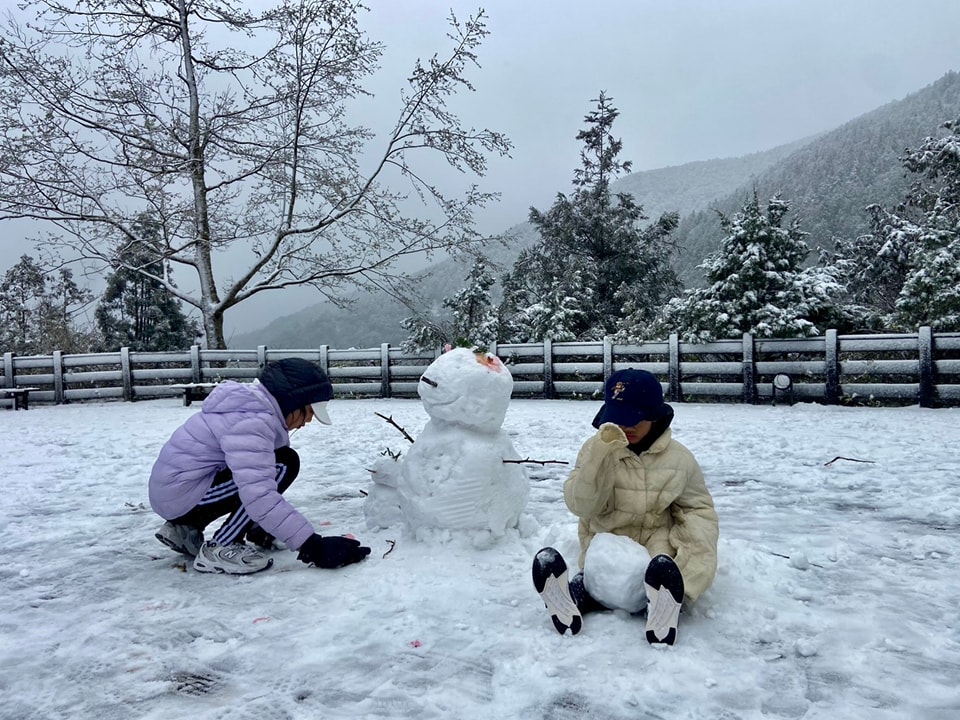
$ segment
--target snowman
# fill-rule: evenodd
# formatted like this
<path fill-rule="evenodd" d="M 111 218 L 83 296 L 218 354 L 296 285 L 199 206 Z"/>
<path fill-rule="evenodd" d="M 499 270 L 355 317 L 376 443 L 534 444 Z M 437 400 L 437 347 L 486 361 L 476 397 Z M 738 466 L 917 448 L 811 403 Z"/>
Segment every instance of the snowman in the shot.
<path fill-rule="evenodd" d="M 488 531 L 492 536 L 500 536 L 509 528 L 517 527 L 529 495 L 529 483 L 524 468 L 517 461 L 520 457 L 502 428 L 514 381 L 509 371 L 495 355 L 456 347 L 438 357 L 422 374 L 418 387 L 418 394 L 430 419 L 404 457 L 383 456 L 374 467 L 374 486 L 368 494 L 364 509 L 368 525 L 382 527 L 401 519 L 417 534 L 423 529 Z"/>

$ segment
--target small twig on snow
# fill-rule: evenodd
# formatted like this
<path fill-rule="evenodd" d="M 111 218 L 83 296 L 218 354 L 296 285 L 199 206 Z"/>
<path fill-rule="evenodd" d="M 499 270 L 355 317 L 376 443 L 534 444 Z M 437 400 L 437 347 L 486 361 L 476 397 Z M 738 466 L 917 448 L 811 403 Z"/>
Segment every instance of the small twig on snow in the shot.
<path fill-rule="evenodd" d="M 506 464 L 516 464 L 529 463 L 542 465 L 551 464 L 563 464 L 565 465 L 570 464 L 566 461 L 548 460 L 535 460 L 527 458 L 528 459 L 516 460 L 512 460 L 504 459 L 502 462 Z"/>
<path fill-rule="evenodd" d="M 382 558 L 384 558 L 391 553 L 394 549 L 397 543 L 393 540 L 389 540 L 389 539 L 385 541 L 389 544 L 390 548 L 383 554 Z"/>
<path fill-rule="evenodd" d="M 405 429 L 400 426 L 393 420 L 392 416 L 388 417 L 376 411 L 374 414 L 388 422 L 391 425 L 397 428 L 410 443 L 414 443 L 414 439 L 409 435 Z"/>
<path fill-rule="evenodd" d="M 875 464 L 875 461 L 852 458 L 840 456 L 838 456 L 827 462 L 823 466 L 828 466 L 838 460 L 844 460 L 852 462 L 867 463 Z"/>
<path fill-rule="evenodd" d="M 790 560 L 791 558 L 790 556 L 783 554 L 771 551 L 766 551 L 770 554 L 774 556 Z M 823 569 L 824 566 L 813 562 L 809 562 L 810 565 L 816 567 Z"/>

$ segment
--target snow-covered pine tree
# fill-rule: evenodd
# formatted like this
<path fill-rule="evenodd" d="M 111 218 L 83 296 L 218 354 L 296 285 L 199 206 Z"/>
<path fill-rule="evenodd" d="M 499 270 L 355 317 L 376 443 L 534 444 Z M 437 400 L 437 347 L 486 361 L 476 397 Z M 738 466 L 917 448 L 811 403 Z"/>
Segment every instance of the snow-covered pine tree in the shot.
<path fill-rule="evenodd" d="M 548 298 L 559 291 L 573 273 L 578 271 L 583 286 L 591 288 L 592 304 L 582 304 L 574 327 L 570 316 L 564 320 L 565 328 L 575 333 L 575 339 L 597 339 L 615 331 L 627 300 L 651 310 L 649 315 L 680 288 L 669 262 L 673 247 L 668 238 L 679 221 L 675 213 L 666 214 L 650 226 L 643 229 L 639 223 L 648 218 L 630 194 L 611 192 L 610 185 L 619 176 L 630 171 L 631 162 L 617 160 L 623 143 L 612 136 L 612 125 L 620 113 L 602 91 L 595 109 L 584 118 L 588 126 L 575 136 L 584 143 L 580 154 L 582 166 L 574 172 L 574 192 L 568 197 L 560 192 L 549 210 L 543 213 L 532 207 L 529 218 L 541 237 L 532 251 L 518 259 L 511 274 L 512 281 L 526 293 L 526 308 L 517 303 L 523 293 L 515 293 L 508 299 L 512 307 L 500 313 L 504 325 L 513 326 L 520 336 L 529 336 L 543 324 L 529 325 L 552 302 Z"/>
<path fill-rule="evenodd" d="M 18 263 L 9 269 L 0 281 L 0 351 L 28 355 L 45 354 L 57 349 L 66 352 L 85 352 L 93 349 L 93 332 L 77 327 L 75 320 L 79 312 L 93 300 L 89 290 L 80 288 L 73 279 L 72 271 L 68 268 L 61 268 L 55 273 L 47 275 L 32 256 L 23 255 Z"/>
<path fill-rule="evenodd" d="M 487 266 L 487 261 L 481 256 L 475 260 L 465 280 L 467 285 L 458 292 L 442 301 L 442 308 L 449 312 L 435 313 L 429 317 L 423 314 L 406 317 L 401 322 L 401 326 L 412 333 L 400 346 L 406 351 L 417 352 L 436 349 L 446 344 L 485 348 L 498 339 L 498 316 L 490 294 L 494 279 Z"/>
<path fill-rule="evenodd" d="M 134 350 L 168 351 L 188 348 L 194 342 L 199 330 L 197 323 L 190 321 L 182 311 L 181 304 L 156 277 L 169 277 L 169 271 L 164 271 L 159 242 L 160 229 L 157 223 L 141 218 L 135 225 L 137 238 L 118 248 L 115 269 L 107 278 L 106 287 L 95 313 L 96 322 L 102 336 L 103 350 L 114 351 L 126 346 Z M 145 273 L 130 268 L 140 267 Z"/>
<path fill-rule="evenodd" d="M 517 324 L 524 329 L 522 335 L 513 339 L 514 342 L 537 342 L 548 339 L 559 342 L 577 340 L 586 324 L 592 297 L 592 289 L 583 285 L 582 274 L 579 270 L 571 270 L 567 275 L 556 278 L 551 286 L 541 299 L 524 308 L 517 317 Z"/>
<path fill-rule="evenodd" d="M 453 319 L 453 344 L 468 344 L 483 348 L 497 340 L 497 314 L 491 299 L 490 291 L 494 283 L 494 279 L 483 257 L 477 257 L 466 279 L 467 286 L 451 297 L 444 300 L 443 305 L 451 310 Z"/>
<path fill-rule="evenodd" d="M 901 160 L 907 170 L 917 175 L 903 203 L 890 210 L 875 204 L 867 208 L 872 217 L 872 233 L 851 241 L 838 241 L 835 264 L 848 292 L 848 310 L 861 321 L 856 326 L 876 330 L 915 330 L 918 326 L 927 325 L 940 330 L 960 330 L 960 123 L 959 119 L 941 125 L 949 132 L 941 138 L 928 138 L 916 149 L 907 151 Z"/>
<path fill-rule="evenodd" d="M 662 335 L 676 330 L 686 341 L 706 341 L 719 338 L 737 337 L 746 331 L 760 337 L 791 337 L 817 334 L 821 329 L 818 325 L 833 318 L 835 296 L 842 290 L 832 269 L 820 267 L 803 269 L 802 264 L 809 251 L 797 217 L 785 228 L 781 226 L 789 209 L 789 203 L 777 196 L 770 200 L 764 212 L 755 193 L 732 218 L 722 217 L 721 222 L 726 233 L 718 253 L 702 263 L 709 285 L 692 290 L 669 302 L 651 332 Z"/>
<path fill-rule="evenodd" d="M 950 133 L 943 138 L 928 138 L 918 149 L 907 153 L 903 159 L 904 167 L 918 176 L 906 198 L 904 218 L 891 213 L 891 217 L 901 221 L 899 232 L 903 233 L 911 250 L 907 275 L 895 306 L 894 322 L 900 327 L 910 330 L 924 324 L 943 331 L 960 331 L 960 118 L 942 125 Z"/>

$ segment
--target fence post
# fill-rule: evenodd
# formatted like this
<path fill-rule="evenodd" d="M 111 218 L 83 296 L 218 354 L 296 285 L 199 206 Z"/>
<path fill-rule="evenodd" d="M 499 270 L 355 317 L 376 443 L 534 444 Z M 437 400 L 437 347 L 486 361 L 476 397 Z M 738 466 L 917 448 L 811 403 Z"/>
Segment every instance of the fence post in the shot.
<path fill-rule="evenodd" d="M 258 345 L 257 350 L 257 354 L 258 368 L 262 371 L 266 364 L 267 360 L 267 346 L 263 345 Z"/>
<path fill-rule="evenodd" d="M 742 336 L 742 395 L 741 399 L 744 404 L 756 404 L 757 397 L 756 380 L 755 350 L 754 339 L 751 333 L 745 332 Z"/>
<path fill-rule="evenodd" d="M 12 388 L 15 387 L 15 382 L 13 368 L 13 352 L 6 352 L 3 357 L 4 359 L 4 372 L 6 387 Z"/>
<path fill-rule="evenodd" d="M 389 343 L 382 343 L 380 359 L 381 367 L 381 398 L 391 398 L 390 382 Z"/>
<path fill-rule="evenodd" d="M 677 333 L 670 333 L 668 340 L 668 365 L 669 399 L 673 402 L 682 402 L 681 384 L 680 377 L 680 358 L 679 337 Z"/>
<path fill-rule="evenodd" d="M 328 345 L 321 345 L 319 349 L 319 363 L 322 370 L 329 375 L 329 349 Z"/>
<path fill-rule="evenodd" d="M 613 345 L 609 336 L 604 336 L 603 341 L 603 375 L 604 387 L 613 371 Z"/>
<path fill-rule="evenodd" d="M 832 405 L 839 404 L 841 396 L 841 368 L 839 358 L 839 337 L 836 329 L 827 329 L 825 336 L 825 404 Z"/>
<path fill-rule="evenodd" d="M 64 374 L 63 367 L 63 352 L 56 349 L 53 353 L 54 398 L 54 402 L 58 405 L 65 402 Z"/>
<path fill-rule="evenodd" d="M 192 382 L 197 383 L 201 382 L 200 351 L 200 346 L 195 344 L 191 346 L 190 351 L 191 360 Z"/>
<path fill-rule="evenodd" d="M 130 347 L 120 347 L 120 359 L 122 382 L 122 399 L 125 401 L 133 401 L 133 390 L 132 375 L 130 361 Z"/>
<path fill-rule="evenodd" d="M 545 399 L 554 399 L 552 352 L 552 340 L 548 338 L 543 341 L 543 354 L 544 374 L 543 393 Z"/>
<path fill-rule="evenodd" d="M 919 403 L 921 407 L 928 408 L 936 407 L 937 394 L 936 389 L 936 369 L 934 359 L 934 338 L 932 330 L 929 326 L 921 326 L 918 331 L 919 386 Z"/>

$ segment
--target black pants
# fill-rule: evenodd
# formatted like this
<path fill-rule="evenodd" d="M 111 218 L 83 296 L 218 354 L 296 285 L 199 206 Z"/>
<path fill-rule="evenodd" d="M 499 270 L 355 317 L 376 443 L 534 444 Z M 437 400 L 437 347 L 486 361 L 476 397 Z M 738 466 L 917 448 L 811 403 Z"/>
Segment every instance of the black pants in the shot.
<path fill-rule="evenodd" d="M 202 531 L 217 518 L 228 515 L 227 519 L 211 538 L 220 544 L 229 544 L 242 540 L 244 535 L 254 524 L 242 504 L 231 470 L 227 468 L 217 473 L 209 490 L 195 507 L 171 522 L 198 528 Z M 298 454 L 291 447 L 287 446 L 275 450 L 276 464 L 276 480 L 279 492 L 283 493 L 292 483 L 299 473 L 300 461 Z"/>

